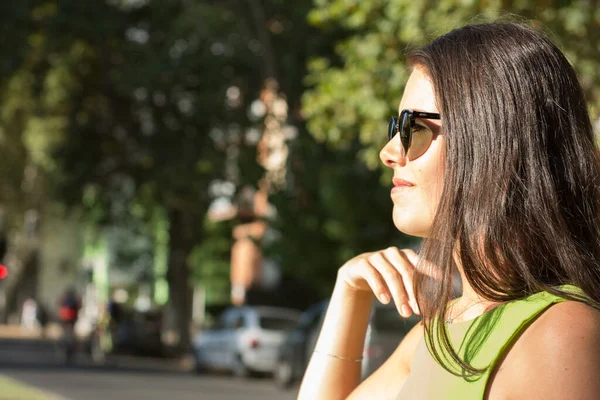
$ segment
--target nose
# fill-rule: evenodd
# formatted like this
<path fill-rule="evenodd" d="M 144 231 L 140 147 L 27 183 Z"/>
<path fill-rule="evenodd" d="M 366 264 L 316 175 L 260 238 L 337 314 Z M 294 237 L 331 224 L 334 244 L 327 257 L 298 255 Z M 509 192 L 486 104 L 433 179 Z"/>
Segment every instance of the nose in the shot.
<path fill-rule="evenodd" d="M 404 166 L 406 163 L 406 157 L 401 156 L 400 148 L 401 144 L 399 140 L 398 136 L 396 136 L 385 145 L 380 152 L 379 156 L 384 165 L 388 167 L 392 168 L 396 165 Z"/>

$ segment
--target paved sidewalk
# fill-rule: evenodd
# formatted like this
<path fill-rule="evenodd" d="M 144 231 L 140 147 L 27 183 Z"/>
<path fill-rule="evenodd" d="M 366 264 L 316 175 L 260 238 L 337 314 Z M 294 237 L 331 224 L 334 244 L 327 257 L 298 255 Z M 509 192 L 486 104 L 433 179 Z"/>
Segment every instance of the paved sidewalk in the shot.
<path fill-rule="evenodd" d="M 26 329 L 19 325 L 0 325 L 0 339 L 38 339 L 42 338 L 42 333 L 40 329 L 30 330 Z"/>
<path fill-rule="evenodd" d="M 115 367 L 116 366 L 128 368 L 147 368 L 161 370 L 170 370 L 191 371 L 193 368 L 193 359 L 189 356 L 185 356 L 181 358 L 152 357 L 117 354 L 115 355 L 110 355 L 104 364 Z M 30 330 L 17 325 L 4 325 L 0 324 L 0 341 L 11 342 L 9 343 L 26 342 L 30 343 L 35 342 L 39 345 L 48 347 L 55 345 L 61 336 L 62 330 L 59 324 L 49 324 L 45 331 L 45 335 L 42 335 L 41 329 Z M 95 364 L 88 355 L 80 352 L 77 357 L 85 364 Z"/>

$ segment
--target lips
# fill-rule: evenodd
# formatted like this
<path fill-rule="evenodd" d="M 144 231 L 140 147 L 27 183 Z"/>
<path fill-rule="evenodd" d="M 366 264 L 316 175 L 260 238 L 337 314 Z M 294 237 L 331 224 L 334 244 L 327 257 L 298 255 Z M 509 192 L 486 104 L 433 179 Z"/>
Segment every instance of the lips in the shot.
<path fill-rule="evenodd" d="M 394 187 L 413 187 L 414 185 L 414 184 L 408 181 L 404 180 L 400 178 L 394 178 L 392 182 L 393 182 Z"/>

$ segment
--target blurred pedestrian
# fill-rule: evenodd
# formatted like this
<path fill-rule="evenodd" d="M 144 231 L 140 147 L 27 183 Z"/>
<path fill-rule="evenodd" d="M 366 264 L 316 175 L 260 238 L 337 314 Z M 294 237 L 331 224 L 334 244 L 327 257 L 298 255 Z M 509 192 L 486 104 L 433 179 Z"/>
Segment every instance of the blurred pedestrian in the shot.
<path fill-rule="evenodd" d="M 110 320 L 110 324 L 115 327 L 122 322 L 123 314 L 123 305 L 117 300 L 117 296 L 113 293 L 109 300 L 107 305 L 107 309 Z"/>
<path fill-rule="evenodd" d="M 37 314 L 38 306 L 36 301 L 32 298 L 28 298 L 23 302 L 21 316 L 21 326 L 26 329 L 31 330 L 37 329 L 38 325 L 37 318 Z"/>
<path fill-rule="evenodd" d="M 79 311 L 81 303 L 79 298 L 74 288 L 72 287 L 68 287 L 60 299 L 59 312 L 59 319 L 63 324 L 68 325 L 74 326 L 78 318 Z"/>
<path fill-rule="evenodd" d="M 46 333 L 46 328 L 48 324 L 49 320 L 48 310 L 42 302 L 38 302 L 36 310 L 36 318 L 41 330 L 42 337 L 45 337 Z"/>
<path fill-rule="evenodd" d="M 419 254 L 393 247 L 356 256 L 339 269 L 328 310 L 299 393 L 299 399 L 597 399 L 600 392 L 600 209 L 600 162 L 583 92 L 572 67 L 558 48 L 546 36 L 521 24 L 500 22 L 465 26 L 444 35 L 407 56 L 411 72 L 399 106 L 399 116 L 391 119 L 388 130 L 389 141 L 380 154 L 383 164 L 393 170 L 392 215 L 395 226 L 404 233 L 425 238 Z M 359 382 L 364 340 L 374 297 L 385 303 L 394 301 L 402 318 L 420 312 L 423 321 L 408 333 L 392 356 L 364 382 Z M 462 296 L 452 302 L 452 272 L 458 271 L 462 281 Z"/>
<path fill-rule="evenodd" d="M 75 325 L 78 319 L 79 311 L 81 305 L 81 301 L 74 288 L 70 286 L 65 291 L 60 300 L 58 316 L 63 330 L 62 345 L 63 343 L 65 354 L 65 358 L 67 362 L 71 361 L 74 355 L 76 348 L 76 344 Z"/>

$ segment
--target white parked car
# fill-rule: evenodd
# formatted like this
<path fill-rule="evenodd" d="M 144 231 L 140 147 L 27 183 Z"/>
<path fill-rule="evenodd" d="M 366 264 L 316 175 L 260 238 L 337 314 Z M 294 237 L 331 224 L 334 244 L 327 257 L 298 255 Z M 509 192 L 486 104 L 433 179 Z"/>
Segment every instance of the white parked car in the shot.
<path fill-rule="evenodd" d="M 277 307 L 257 306 L 242 306 L 228 308 L 223 313 L 215 325 L 200 332 L 192 341 L 193 354 L 197 373 L 210 369 L 223 369 L 230 370 L 235 376 L 244 377 L 253 372 L 272 373 L 275 367 L 278 350 L 288 331 L 298 324 L 301 313 L 297 310 Z"/>

